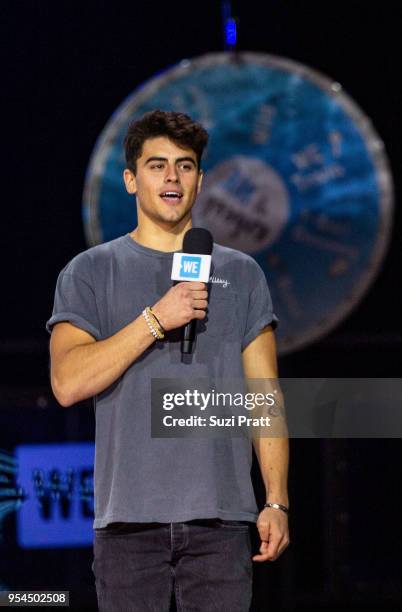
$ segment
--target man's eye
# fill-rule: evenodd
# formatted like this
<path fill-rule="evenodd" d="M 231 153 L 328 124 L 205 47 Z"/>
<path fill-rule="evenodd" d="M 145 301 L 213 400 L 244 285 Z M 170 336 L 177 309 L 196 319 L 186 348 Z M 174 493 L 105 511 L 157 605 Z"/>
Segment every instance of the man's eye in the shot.
<path fill-rule="evenodd" d="M 180 165 L 180 168 L 183 170 L 188 171 L 192 169 L 192 165 L 187 163 L 184 163 Z"/>
<path fill-rule="evenodd" d="M 163 164 L 159 163 L 161 164 L 155 164 L 151 165 L 151 169 L 159 169 L 163 168 Z"/>

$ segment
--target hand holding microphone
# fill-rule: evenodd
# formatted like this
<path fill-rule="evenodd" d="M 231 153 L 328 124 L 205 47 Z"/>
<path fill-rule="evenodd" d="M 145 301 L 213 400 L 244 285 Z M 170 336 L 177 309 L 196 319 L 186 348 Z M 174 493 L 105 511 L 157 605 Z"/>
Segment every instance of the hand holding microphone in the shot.
<path fill-rule="evenodd" d="M 174 285 L 153 308 L 153 310 L 166 331 L 182 326 L 181 341 L 181 350 L 182 354 L 192 353 L 195 336 L 197 319 L 204 319 L 206 315 L 205 310 L 208 305 L 208 295 L 206 283 L 209 281 L 211 264 L 211 255 L 213 248 L 213 239 L 211 233 L 203 228 L 192 228 L 186 232 L 183 242 L 183 251 L 174 254 L 171 278 L 175 281 L 184 281 Z"/>
<path fill-rule="evenodd" d="M 205 310 L 208 305 L 207 299 L 208 295 L 205 283 L 194 281 L 189 282 L 181 282 L 171 287 L 168 291 L 151 309 L 155 314 L 165 330 L 167 331 L 184 326 L 194 319 L 204 319 L 206 315 Z"/>

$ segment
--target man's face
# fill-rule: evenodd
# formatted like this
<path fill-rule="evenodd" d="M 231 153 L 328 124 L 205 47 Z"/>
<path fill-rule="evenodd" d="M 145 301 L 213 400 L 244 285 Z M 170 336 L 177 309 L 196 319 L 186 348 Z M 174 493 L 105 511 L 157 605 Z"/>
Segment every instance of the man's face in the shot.
<path fill-rule="evenodd" d="M 190 216 L 191 210 L 201 185 L 202 173 L 198 171 L 196 154 L 193 150 L 180 147 L 166 137 L 162 136 L 146 140 L 143 145 L 142 154 L 137 160 L 137 171 L 135 176 L 128 168 L 124 172 L 124 179 L 128 193 L 136 194 L 139 212 L 156 222 L 175 225 L 185 218 Z"/>

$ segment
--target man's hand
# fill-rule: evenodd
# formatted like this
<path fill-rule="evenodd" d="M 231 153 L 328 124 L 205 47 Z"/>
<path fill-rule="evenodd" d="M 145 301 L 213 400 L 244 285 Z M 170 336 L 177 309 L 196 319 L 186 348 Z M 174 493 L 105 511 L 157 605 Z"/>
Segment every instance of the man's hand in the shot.
<path fill-rule="evenodd" d="M 273 561 L 277 559 L 287 547 L 290 543 L 288 525 L 288 517 L 284 511 L 272 508 L 264 508 L 259 515 L 257 522 L 257 527 L 261 539 L 260 554 L 251 557 L 253 561 L 263 562 L 268 560 Z"/>
<path fill-rule="evenodd" d="M 206 315 L 205 310 L 208 305 L 207 299 L 208 295 L 206 288 L 206 284 L 198 281 L 185 281 L 171 287 L 167 292 L 152 308 L 152 310 L 166 331 L 184 326 L 193 319 L 204 319 Z"/>

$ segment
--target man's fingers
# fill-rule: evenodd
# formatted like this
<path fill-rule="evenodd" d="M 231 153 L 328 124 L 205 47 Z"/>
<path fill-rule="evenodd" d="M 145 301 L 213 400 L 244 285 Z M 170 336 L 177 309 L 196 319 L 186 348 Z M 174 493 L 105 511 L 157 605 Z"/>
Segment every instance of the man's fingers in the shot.
<path fill-rule="evenodd" d="M 263 562 L 268 561 L 275 561 L 280 555 L 280 553 L 279 553 L 275 555 L 271 555 L 271 554 L 267 552 L 267 553 L 256 555 L 253 557 L 252 558 L 253 561 Z"/>
<path fill-rule="evenodd" d="M 206 290 L 206 284 L 202 282 L 196 281 L 183 281 L 181 284 L 192 291 L 199 291 Z"/>
<path fill-rule="evenodd" d="M 259 561 L 263 561 L 268 560 L 268 546 L 269 546 L 268 542 L 262 540 L 259 551 L 261 553 L 256 555 L 252 558 L 252 560 Z"/>
<path fill-rule="evenodd" d="M 264 553 L 266 554 L 261 554 L 253 556 L 252 559 L 253 561 L 262 562 L 266 561 L 271 560 L 268 555 L 268 553 Z"/>
<path fill-rule="evenodd" d="M 271 536 L 270 540 L 269 541 L 268 551 L 269 553 L 275 555 L 279 547 L 281 541 L 281 537 L 276 536 L 274 537 Z"/>
<path fill-rule="evenodd" d="M 207 300 L 208 298 L 208 293 L 209 292 L 201 290 L 203 291 L 196 290 L 198 291 L 192 291 L 192 298 L 195 299 L 200 299 Z"/>
<path fill-rule="evenodd" d="M 193 308 L 198 309 L 203 309 L 207 308 L 208 304 L 207 300 L 203 299 L 196 299 L 198 300 L 193 300 Z"/>
<path fill-rule="evenodd" d="M 260 548 L 260 554 L 255 555 L 251 560 L 261 562 L 268 561 L 274 561 L 282 554 L 289 544 L 289 539 L 285 537 L 275 542 L 269 542 L 262 541 Z"/>

